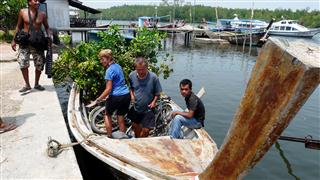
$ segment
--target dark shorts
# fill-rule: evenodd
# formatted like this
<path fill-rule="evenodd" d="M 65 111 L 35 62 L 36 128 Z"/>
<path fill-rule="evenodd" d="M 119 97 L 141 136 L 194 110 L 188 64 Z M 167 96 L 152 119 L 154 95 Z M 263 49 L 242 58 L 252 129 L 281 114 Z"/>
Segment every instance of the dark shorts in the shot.
<path fill-rule="evenodd" d="M 153 129 L 155 126 L 155 116 L 153 112 L 154 111 L 150 111 L 141 113 L 137 112 L 133 107 L 129 110 L 127 117 L 133 122 L 139 124 L 141 124 L 142 128 L 144 128 Z"/>
<path fill-rule="evenodd" d="M 130 103 L 130 94 L 125 94 L 127 95 L 117 96 L 110 96 L 107 98 L 105 106 L 106 106 L 106 112 L 111 115 L 112 115 L 114 111 L 118 111 L 115 113 L 118 115 L 125 115 L 128 111 Z"/>

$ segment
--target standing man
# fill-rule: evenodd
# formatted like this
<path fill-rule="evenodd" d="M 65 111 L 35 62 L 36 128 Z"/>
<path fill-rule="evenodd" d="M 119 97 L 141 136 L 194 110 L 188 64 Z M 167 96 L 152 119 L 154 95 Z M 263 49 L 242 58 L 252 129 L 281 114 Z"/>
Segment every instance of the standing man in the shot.
<path fill-rule="evenodd" d="M 183 79 L 180 83 L 180 92 L 183 97 L 185 97 L 185 100 L 188 111 L 184 112 L 172 112 L 173 121 L 171 122 L 171 126 L 169 132 L 171 138 L 183 139 L 183 135 L 181 129 L 182 125 L 192 129 L 196 129 L 200 128 L 204 126 L 205 113 L 205 109 L 203 104 L 199 97 L 196 96 L 192 91 L 192 82 L 188 79 Z"/>
<path fill-rule="evenodd" d="M 19 45 L 18 57 L 17 59 L 25 82 L 25 86 L 18 92 L 25 92 L 31 90 L 31 87 L 29 81 L 29 73 L 28 71 L 30 58 L 30 54 L 32 54 L 34 62 L 35 69 L 35 79 L 34 88 L 41 91 L 45 89 L 39 83 L 40 76 L 44 66 L 44 62 L 45 58 L 44 54 L 44 50 L 37 49 L 29 45 Z M 40 3 L 39 0 L 28 0 L 28 8 L 21 9 L 18 15 L 18 20 L 15 31 L 15 35 L 21 28 L 25 32 L 30 32 L 29 21 L 30 20 L 35 31 L 41 31 L 42 23 L 48 36 L 50 34 L 49 29 L 47 18 L 44 12 L 40 11 L 39 10 Z M 16 43 L 14 39 L 11 44 L 13 50 L 16 51 Z"/>
<path fill-rule="evenodd" d="M 157 100 L 159 97 L 162 90 L 159 79 L 158 79 L 157 75 L 152 72 L 148 72 L 148 62 L 142 57 L 137 57 L 135 63 L 135 70 L 129 74 L 130 85 L 130 89 L 131 101 L 134 102 L 134 106 L 129 110 L 128 116 L 132 121 L 132 127 L 134 131 L 136 137 L 146 137 L 149 135 L 149 131 L 155 127 L 155 116 L 152 110 L 156 105 Z"/>

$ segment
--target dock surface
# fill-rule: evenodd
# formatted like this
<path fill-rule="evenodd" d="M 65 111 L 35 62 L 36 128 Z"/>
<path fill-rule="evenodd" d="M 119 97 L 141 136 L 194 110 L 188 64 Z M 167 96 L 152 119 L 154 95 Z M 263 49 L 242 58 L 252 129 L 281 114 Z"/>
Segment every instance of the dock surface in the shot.
<path fill-rule="evenodd" d="M 24 94 L 17 92 L 24 84 L 23 78 L 17 62 L 11 61 L 15 54 L 12 50 L 10 52 L 7 46 L 1 44 L 0 79 L 1 77 L 1 94 L 0 98 L 1 102 L 1 117 L 6 124 L 15 124 L 19 126 L 14 130 L 0 134 L 0 179 L 83 179 L 72 147 L 65 150 L 55 158 L 49 158 L 46 151 L 48 138 L 50 136 L 62 143 L 71 143 L 70 139 L 62 112 L 52 79 L 48 79 L 43 73 L 40 79 L 40 84 L 47 89 L 40 91 L 32 89 L 30 93 Z M 29 71 L 30 83 L 33 88 L 34 82 L 34 70 L 33 61 L 31 61 Z M 10 60 L 10 62 L 3 62 L 6 60 Z"/>

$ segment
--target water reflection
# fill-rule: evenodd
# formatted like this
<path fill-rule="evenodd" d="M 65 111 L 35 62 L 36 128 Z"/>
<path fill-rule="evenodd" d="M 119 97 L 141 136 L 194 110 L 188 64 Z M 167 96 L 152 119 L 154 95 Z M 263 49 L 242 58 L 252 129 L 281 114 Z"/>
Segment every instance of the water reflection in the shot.
<path fill-rule="evenodd" d="M 284 152 L 281 148 L 279 143 L 277 142 L 279 141 L 276 141 L 275 146 L 276 148 L 279 152 L 279 154 L 281 158 L 285 164 L 287 168 L 289 175 L 293 176 L 296 180 L 300 180 L 300 178 L 296 176 L 293 172 L 291 165 L 288 159 L 285 157 Z"/>

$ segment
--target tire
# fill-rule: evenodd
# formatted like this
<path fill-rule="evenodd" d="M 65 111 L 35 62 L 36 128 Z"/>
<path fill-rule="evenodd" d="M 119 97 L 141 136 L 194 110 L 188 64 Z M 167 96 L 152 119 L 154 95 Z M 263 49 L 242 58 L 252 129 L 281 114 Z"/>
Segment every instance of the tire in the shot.
<path fill-rule="evenodd" d="M 105 134 L 107 133 L 105 128 L 104 119 L 105 110 L 105 106 L 99 106 L 95 108 L 89 113 L 89 119 L 91 127 L 93 132 L 100 134 Z M 112 115 L 112 132 L 113 132 L 119 129 L 117 122 L 116 117 L 115 115 Z"/>
<path fill-rule="evenodd" d="M 171 116 L 172 108 L 169 104 L 165 103 L 163 103 L 162 107 L 157 107 L 157 110 L 155 116 L 155 120 L 156 122 L 154 131 L 152 132 L 150 136 L 154 137 L 158 136 L 162 136 L 167 135 L 169 129 L 168 125 L 171 119 Z"/>

